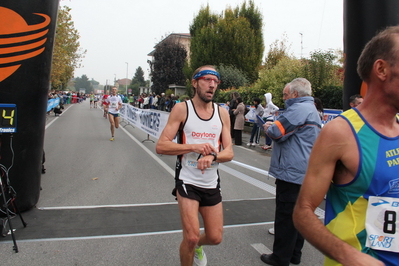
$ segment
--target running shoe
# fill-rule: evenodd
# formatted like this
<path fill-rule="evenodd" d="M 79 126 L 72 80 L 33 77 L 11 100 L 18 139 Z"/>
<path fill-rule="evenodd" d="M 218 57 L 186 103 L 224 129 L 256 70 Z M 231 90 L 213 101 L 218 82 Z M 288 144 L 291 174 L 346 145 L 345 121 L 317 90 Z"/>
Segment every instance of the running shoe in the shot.
<path fill-rule="evenodd" d="M 112 137 L 111 136 L 110 141 L 114 141 L 114 137 Z"/>
<path fill-rule="evenodd" d="M 274 227 L 272 228 L 271 228 L 268 230 L 269 234 L 274 235 L 275 233 Z"/>
<path fill-rule="evenodd" d="M 207 264 L 207 258 L 202 246 L 195 248 L 194 260 L 194 264 L 198 266 L 206 266 Z"/>

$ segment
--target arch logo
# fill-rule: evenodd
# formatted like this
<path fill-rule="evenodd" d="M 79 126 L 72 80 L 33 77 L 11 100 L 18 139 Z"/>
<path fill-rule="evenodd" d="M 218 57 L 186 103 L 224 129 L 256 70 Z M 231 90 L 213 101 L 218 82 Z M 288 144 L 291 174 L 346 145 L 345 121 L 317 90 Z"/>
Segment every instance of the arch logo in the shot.
<path fill-rule="evenodd" d="M 44 45 L 47 40 L 47 36 L 49 29 L 47 28 L 51 20 L 49 16 L 41 13 L 33 13 L 33 15 L 40 16 L 43 18 L 43 22 L 33 25 L 28 25 L 24 18 L 14 11 L 8 8 L 2 7 L 0 5 L 0 82 L 1 82 L 10 76 L 22 65 L 23 61 L 34 57 L 42 53 L 45 49 Z"/>

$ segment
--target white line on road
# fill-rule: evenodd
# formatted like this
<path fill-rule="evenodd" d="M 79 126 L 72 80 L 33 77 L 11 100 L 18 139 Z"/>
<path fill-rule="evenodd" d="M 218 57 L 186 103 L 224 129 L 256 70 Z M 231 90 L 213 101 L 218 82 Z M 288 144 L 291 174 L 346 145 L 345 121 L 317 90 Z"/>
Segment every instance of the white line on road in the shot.
<path fill-rule="evenodd" d="M 251 244 L 251 246 L 261 254 L 270 254 L 273 252 L 263 244 L 261 243 L 254 243 L 256 244 Z"/>
<path fill-rule="evenodd" d="M 45 129 L 46 129 L 53 123 L 61 116 L 63 115 L 61 113 L 59 116 L 55 118 L 47 124 L 46 123 Z M 64 110 L 63 113 L 65 113 L 69 108 L 73 106 L 74 105 L 71 105 L 67 107 L 68 108 Z"/>

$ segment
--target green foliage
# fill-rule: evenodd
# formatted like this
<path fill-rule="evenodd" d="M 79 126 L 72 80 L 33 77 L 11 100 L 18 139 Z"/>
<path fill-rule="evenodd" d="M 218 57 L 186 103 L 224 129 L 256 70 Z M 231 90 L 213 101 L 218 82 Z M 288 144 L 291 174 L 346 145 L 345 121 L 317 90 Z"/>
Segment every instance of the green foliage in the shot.
<path fill-rule="evenodd" d="M 289 57 L 293 57 L 289 52 L 289 48 L 286 43 L 288 42 L 287 37 L 284 33 L 282 40 L 277 40 L 270 45 L 270 48 L 266 57 L 265 62 L 265 68 L 270 69 L 277 65 L 278 62 L 285 58 Z"/>
<path fill-rule="evenodd" d="M 136 70 L 135 74 L 131 82 L 131 85 L 135 83 L 139 84 L 139 86 L 145 86 L 146 84 L 145 78 L 144 77 L 144 73 L 143 69 L 139 66 Z"/>
<path fill-rule="evenodd" d="M 75 79 L 75 83 L 74 88 L 75 86 L 75 91 L 79 91 L 81 89 L 85 89 L 86 91 L 86 93 L 90 93 L 94 90 L 93 89 L 92 83 L 91 83 L 86 75 L 82 75 L 81 77 L 76 77 Z"/>
<path fill-rule="evenodd" d="M 303 69 L 303 65 L 301 61 L 297 59 L 289 57 L 284 57 L 273 67 L 269 69 L 266 68 L 260 71 L 260 75 L 259 79 L 253 86 L 252 90 L 257 96 L 262 95 L 268 92 L 272 93 L 273 97 L 273 103 L 280 107 L 284 107 L 284 102 L 282 98 L 282 91 L 287 83 L 291 81 L 295 78 L 302 76 Z M 259 97 L 263 100 L 264 100 L 264 97 Z"/>
<path fill-rule="evenodd" d="M 139 87 L 144 87 L 148 84 L 147 83 L 144 78 L 144 73 L 143 69 L 139 66 L 136 70 L 134 77 L 133 77 L 130 85 L 129 86 L 132 90 L 132 94 L 137 95 L 139 95 L 140 89 L 139 91 Z"/>
<path fill-rule="evenodd" d="M 221 79 L 222 83 L 217 87 L 223 90 L 230 88 L 238 88 L 242 86 L 247 85 L 249 82 L 245 75 L 245 73 L 241 70 L 233 66 L 227 66 L 223 64 L 222 64 L 217 67 L 217 69 L 221 77 Z"/>
<path fill-rule="evenodd" d="M 335 109 L 342 109 L 343 107 L 343 103 L 342 99 L 343 93 L 343 87 L 341 86 L 327 86 L 323 88 L 319 91 L 319 95 L 315 96 L 320 99 L 324 107 L 324 108 Z"/>
<path fill-rule="evenodd" d="M 186 100 L 187 98 L 190 99 L 192 98 L 188 95 L 183 95 L 179 97 L 180 102 L 182 102 Z"/>
<path fill-rule="evenodd" d="M 316 96 L 320 93 L 318 91 L 329 85 L 338 86 L 342 86 L 343 82 L 343 75 L 342 66 L 338 65 L 337 62 L 338 56 L 332 51 L 322 51 L 318 50 L 311 53 L 310 59 L 306 60 L 306 63 L 304 67 L 304 77 L 308 79 L 311 82 L 313 91 Z"/>
<path fill-rule="evenodd" d="M 167 89 L 165 92 L 165 96 L 171 96 L 169 95 L 174 94 L 174 90 L 172 89 Z"/>
<path fill-rule="evenodd" d="M 187 56 L 187 52 L 183 46 L 177 42 L 171 40 L 167 40 L 157 45 L 154 55 L 154 60 L 151 64 L 151 73 L 153 85 L 152 86 L 152 90 L 157 94 L 161 94 L 170 84 L 183 85 L 185 84 L 185 76 L 183 72 L 183 69 L 185 65 L 185 61 Z"/>
<path fill-rule="evenodd" d="M 59 8 L 58 13 L 55 40 L 53 52 L 51 76 L 51 85 L 52 89 L 58 89 L 67 88 L 68 81 L 72 78 L 75 68 L 80 67 L 80 63 L 86 51 L 80 51 L 79 34 L 75 28 L 70 13 L 71 8 L 64 6 Z"/>
<path fill-rule="evenodd" d="M 262 105 L 265 106 L 264 94 L 268 92 L 272 93 L 273 97 L 273 103 L 279 107 L 284 108 L 284 102 L 282 98 L 282 91 L 286 84 L 298 77 L 305 77 L 311 82 L 313 91 L 313 96 L 320 98 L 323 104 L 324 108 L 337 109 L 342 109 L 342 87 L 343 81 L 342 52 L 322 51 L 316 51 L 312 53 L 310 59 L 297 59 L 289 53 L 289 50 L 286 44 L 287 39 L 280 41 L 276 40 L 270 47 L 264 68 L 259 71 L 259 78 L 255 83 L 250 86 L 246 85 L 242 86 L 232 86 L 227 89 L 220 87 L 223 90 L 218 90 L 215 96 L 215 102 L 225 103 L 230 100 L 230 94 L 234 91 L 238 92 L 246 104 L 251 104 L 254 97 L 259 97 L 262 101 Z"/>
<path fill-rule="evenodd" d="M 239 69 L 244 72 L 248 79 L 252 82 L 256 80 L 258 75 L 258 71 L 261 64 L 264 48 L 262 30 L 262 16 L 255 6 L 252 0 L 249 4 L 245 3 L 240 7 L 234 10 L 227 8 L 223 14 L 219 16 L 210 12 L 209 5 L 201 9 L 190 26 L 191 42 L 190 48 L 191 54 L 191 68 L 195 69 L 203 65 L 231 65 Z"/>

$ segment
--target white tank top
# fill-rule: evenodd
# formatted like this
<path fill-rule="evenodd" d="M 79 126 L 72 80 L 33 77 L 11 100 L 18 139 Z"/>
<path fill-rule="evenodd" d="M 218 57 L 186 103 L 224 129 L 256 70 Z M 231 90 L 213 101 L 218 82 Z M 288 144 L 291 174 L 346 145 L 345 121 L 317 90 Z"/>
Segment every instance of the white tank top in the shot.
<path fill-rule="evenodd" d="M 222 122 L 220 117 L 218 105 L 213 102 L 213 114 L 210 119 L 206 120 L 200 118 L 197 114 L 191 100 L 186 101 L 187 109 L 187 117 L 181 132 L 181 140 L 183 144 L 194 144 L 209 143 L 215 147 L 219 151 L 221 148 L 220 143 L 222 128 Z M 183 181 L 184 184 L 189 184 L 203 188 L 217 188 L 219 179 L 218 170 L 218 162 L 213 162 L 210 168 L 207 168 L 203 175 L 200 169 L 197 168 L 197 161 L 200 154 L 193 152 L 182 155 L 181 164 L 181 170 L 178 178 Z"/>

